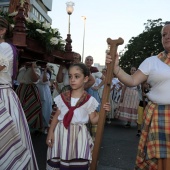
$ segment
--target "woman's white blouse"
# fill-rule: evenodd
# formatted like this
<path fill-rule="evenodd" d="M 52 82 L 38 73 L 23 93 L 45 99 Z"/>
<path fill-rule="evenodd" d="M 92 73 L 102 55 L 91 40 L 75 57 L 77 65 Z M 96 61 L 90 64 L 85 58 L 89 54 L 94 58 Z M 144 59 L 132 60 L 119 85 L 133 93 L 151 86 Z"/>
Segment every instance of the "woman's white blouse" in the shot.
<path fill-rule="evenodd" d="M 5 68 L 4 69 L 0 71 L 0 84 L 9 84 L 11 87 L 12 83 L 12 77 L 11 79 L 13 72 L 13 51 L 11 47 L 8 43 L 4 42 L 3 42 L 1 43 L 0 44 L 0 64 L 1 66 L 5 66 Z"/>
<path fill-rule="evenodd" d="M 140 70 L 144 73 L 142 74 L 148 75 L 148 77 L 147 81 L 151 86 L 149 93 L 147 93 L 148 98 L 153 102 L 159 104 L 170 104 L 170 95 L 169 91 L 170 85 L 170 66 L 161 61 L 157 56 L 153 56 L 144 60 L 139 67 L 139 71 Z"/>
<path fill-rule="evenodd" d="M 73 119 L 72 117 L 71 123 L 75 124 L 82 123 L 80 124 L 84 124 L 88 123 L 89 119 L 89 114 L 90 114 L 95 111 L 99 104 L 98 104 L 97 100 L 93 97 L 91 96 L 88 101 L 78 108 L 77 107 L 74 111 Z M 68 108 L 63 101 L 61 97 L 61 95 L 58 95 L 54 100 L 54 101 L 58 108 L 61 112 L 59 116 L 58 115 L 58 120 L 61 121 L 62 121 L 65 115 L 69 110 Z M 78 98 L 71 98 L 71 105 L 74 106 L 75 106 L 77 102 L 80 99 Z"/>

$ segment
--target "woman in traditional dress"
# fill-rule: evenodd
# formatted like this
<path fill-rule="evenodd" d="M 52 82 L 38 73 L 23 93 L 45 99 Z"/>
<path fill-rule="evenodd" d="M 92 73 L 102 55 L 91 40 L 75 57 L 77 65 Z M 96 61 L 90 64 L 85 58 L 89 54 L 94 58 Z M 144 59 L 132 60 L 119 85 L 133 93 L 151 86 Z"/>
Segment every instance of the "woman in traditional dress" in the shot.
<path fill-rule="evenodd" d="M 8 31 L 9 25 L 7 21 L 2 17 L 0 17 L 0 147 L 0 170 L 19 170 L 23 169 L 32 170 L 38 170 L 38 168 L 33 148 L 29 130 L 26 118 L 18 97 L 12 88 L 12 82 L 16 75 L 16 71 L 17 51 L 15 47 L 5 42 L 4 38 Z"/>
<path fill-rule="evenodd" d="M 121 97 L 118 109 L 117 108 L 116 118 L 127 121 L 127 125 L 126 123 L 125 127 L 129 127 L 131 126 L 131 122 L 135 122 L 136 124 L 138 116 L 137 111 L 139 104 L 139 95 L 138 91 L 140 88 L 139 86 L 129 87 L 125 85 L 126 86 L 123 86 Z M 132 75 L 136 72 L 136 68 L 135 67 L 131 67 L 130 74 Z"/>
<path fill-rule="evenodd" d="M 37 86 L 36 85 L 38 82 L 40 78 L 41 72 L 35 62 L 25 62 L 25 63 L 19 70 L 17 80 L 19 83 L 19 85 L 17 89 L 16 88 L 16 92 L 20 100 L 25 113 L 28 124 L 31 132 L 33 132 L 42 131 L 43 126 L 42 119 L 42 108 L 41 104 L 39 91 Z"/>
<path fill-rule="evenodd" d="M 165 50 L 165 51 L 161 52 L 157 55 L 149 57 L 142 62 L 138 69 L 133 75 L 129 75 L 122 70 L 119 66 L 119 60 L 117 54 L 116 61 L 114 67 L 114 72 L 121 82 L 122 82 L 128 86 L 136 86 L 140 84 L 145 81 L 150 84 L 151 87 L 149 92 L 147 94 L 148 99 L 150 100 L 145 108 L 143 119 L 144 119 L 144 122 L 138 148 L 136 163 L 135 170 L 170 170 L 170 93 L 169 89 L 170 85 L 170 22 L 167 22 L 163 27 L 161 31 L 162 39 L 162 44 Z M 107 55 L 106 63 L 111 63 L 111 56 Z"/>

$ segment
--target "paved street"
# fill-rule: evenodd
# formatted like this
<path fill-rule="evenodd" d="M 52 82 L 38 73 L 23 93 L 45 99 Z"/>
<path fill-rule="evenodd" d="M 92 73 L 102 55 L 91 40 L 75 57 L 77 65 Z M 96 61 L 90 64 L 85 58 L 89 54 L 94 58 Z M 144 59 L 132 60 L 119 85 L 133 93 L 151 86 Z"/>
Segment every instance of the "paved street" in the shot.
<path fill-rule="evenodd" d="M 97 170 L 133 170 L 137 149 L 137 147 L 139 139 L 140 138 L 136 137 L 136 133 L 137 129 L 136 124 L 132 124 L 132 128 L 125 128 L 124 126 L 125 122 L 118 120 L 112 120 L 111 124 L 106 123 L 100 153 L 99 157 L 99 161 Z M 46 134 L 43 134 L 38 136 L 32 135 L 33 144 L 35 149 L 35 153 L 37 158 L 38 165 L 40 170 L 45 170 L 46 158 L 46 151 L 47 147 L 45 143 L 46 138 Z"/>

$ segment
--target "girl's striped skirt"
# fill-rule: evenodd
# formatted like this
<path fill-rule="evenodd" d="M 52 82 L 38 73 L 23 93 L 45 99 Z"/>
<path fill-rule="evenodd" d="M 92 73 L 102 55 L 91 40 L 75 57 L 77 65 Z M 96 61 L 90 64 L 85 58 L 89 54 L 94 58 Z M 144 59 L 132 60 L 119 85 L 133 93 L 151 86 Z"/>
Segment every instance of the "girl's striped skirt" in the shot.
<path fill-rule="evenodd" d="M 93 143 L 92 139 L 89 133 L 85 124 L 70 124 L 69 128 L 67 130 L 64 126 L 62 122 L 59 122 L 56 127 L 54 134 L 55 138 L 54 144 L 52 148 L 48 148 L 47 155 L 47 170 L 68 170 L 66 169 L 73 170 L 88 170 L 89 164 L 89 163 L 92 159 L 92 155 Z"/>

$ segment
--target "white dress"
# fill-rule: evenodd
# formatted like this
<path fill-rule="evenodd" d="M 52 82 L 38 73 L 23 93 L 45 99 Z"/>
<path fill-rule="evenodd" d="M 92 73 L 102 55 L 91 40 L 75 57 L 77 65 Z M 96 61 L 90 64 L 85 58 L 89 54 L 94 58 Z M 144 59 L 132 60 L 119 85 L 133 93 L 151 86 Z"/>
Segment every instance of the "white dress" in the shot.
<path fill-rule="evenodd" d="M 58 118 L 59 122 L 56 127 L 54 132 L 55 138 L 54 144 L 52 148 L 48 148 L 47 156 L 47 160 L 51 159 L 55 157 L 59 158 L 63 160 L 82 159 L 91 160 L 92 158 L 93 141 L 87 129 L 86 124 L 88 123 L 89 119 L 89 114 L 90 114 L 95 111 L 98 105 L 98 103 L 95 98 L 91 96 L 89 100 L 81 106 L 78 108 L 74 109 L 74 114 L 69 127 L 68 129 L 65 128 L 63 124 L 63 119 L 65 115 L 68 111 L 68 108 L 63 101 L 60 94 L 54 100 L 57 106 L 61 112 Z M 72 98 L 71 97 L 71 102 L 72 106 L 75 106 L 78 99 Z"/>

